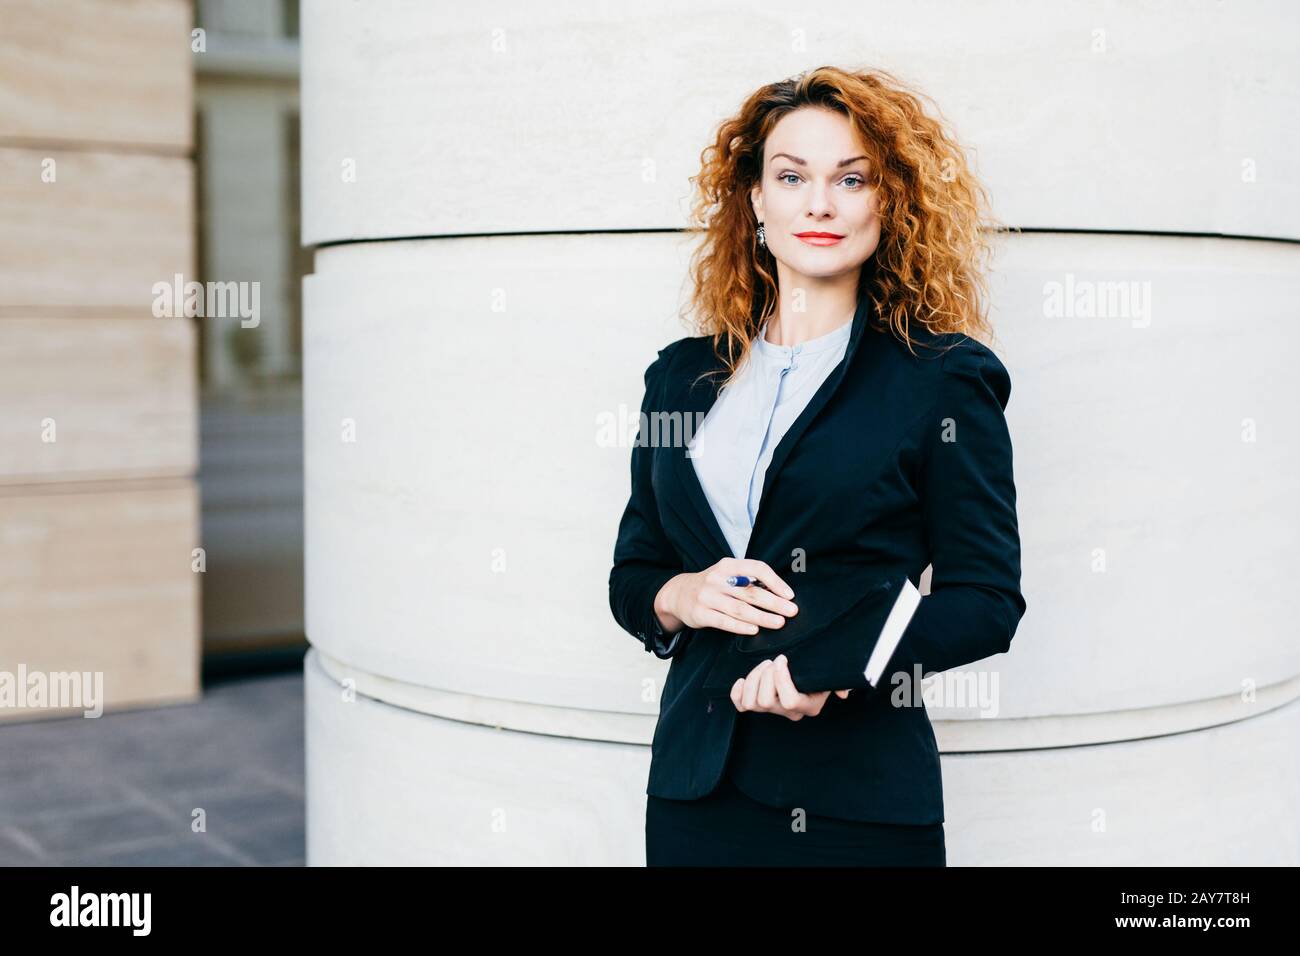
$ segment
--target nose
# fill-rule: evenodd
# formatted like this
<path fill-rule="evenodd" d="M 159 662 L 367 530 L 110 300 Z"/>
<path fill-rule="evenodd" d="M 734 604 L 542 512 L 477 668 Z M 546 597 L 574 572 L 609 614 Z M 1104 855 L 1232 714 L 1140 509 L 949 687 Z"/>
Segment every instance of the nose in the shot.
<path fill-rule="evenodd" d="M 820 219 L 834 217 L 834 208 L 831 199 L 831 191 L 828 185 L 814 183 L 811 190 L 808 211 L 810 216 Z"/>

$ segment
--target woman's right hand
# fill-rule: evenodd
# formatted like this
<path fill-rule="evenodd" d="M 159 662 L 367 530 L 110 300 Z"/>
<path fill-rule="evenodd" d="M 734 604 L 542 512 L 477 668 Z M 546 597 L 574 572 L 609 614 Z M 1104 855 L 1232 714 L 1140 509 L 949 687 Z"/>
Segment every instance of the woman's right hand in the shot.
<path fill-rule="evenodd" d="M 680 574 L 666 582 L 655 599 L 654 608 L 666 632 L 673 633 L 685 626 L 698 629 L 708 627 L 740 634 L 756 634 L 759 627 L 781 628 L 787 617 L 795 615 L 798 609 L 792 600 L 794 592 L 765 562 L 740 558 L 723 558 L 702 572 Z M 768 587 L 728 585 L 725 580 L 732 575 L 744 575 L 761 581 Z"/>

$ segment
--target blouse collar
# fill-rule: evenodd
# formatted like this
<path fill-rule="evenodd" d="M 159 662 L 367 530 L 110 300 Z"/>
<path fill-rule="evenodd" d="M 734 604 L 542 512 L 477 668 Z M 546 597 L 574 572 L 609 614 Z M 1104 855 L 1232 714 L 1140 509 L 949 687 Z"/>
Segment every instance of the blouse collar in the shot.
<path fill-rule="evenodd" d="M 848 321 L 827 333 L 792 346 L 781 346 L 766 341 L 765 335 L 769 320 L 765 320 L 754 343 L 754 347 L 759 353 L 772 358 L 788 359 L 798 355 L 806 355 L 837 347 L 847 342 L 851 333 L 853 321 Z"/>

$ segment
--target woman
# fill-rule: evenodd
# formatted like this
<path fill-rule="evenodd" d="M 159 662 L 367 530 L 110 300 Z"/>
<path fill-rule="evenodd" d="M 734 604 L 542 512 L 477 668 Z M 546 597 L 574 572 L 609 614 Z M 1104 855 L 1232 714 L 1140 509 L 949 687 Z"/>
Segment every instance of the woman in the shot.
<path fill-rule="evenodd" d="M 990 332 L 984 313 L 984 194 L 948 133 L 922 110 L 918 96 L 888 74 L 823 67 L 755 91 L 706 152 L 695 216 L 705 235 L 691 270 L 702 335 L 674 341 L 647 369 L 640 432 L 632 453 L 632 494 L 620 523 L 609 583 L 613 617 L 658 657 L 672 660 L 662 694 L 647 788 L 646 853 L 649 865 L 946 865 L 939 754 L 918 685 L 920 678 L 1006 651 L 1024 610 L 1010 439 L 1003 414 L 1010 394 L 1009 374 L 991 350 L 971 336 Z M 928 564 L 932 581 L 881 678 L 872 684 L 863 671 L 879 626 L 868 626 L 872 595 L 904 578 L 916 585 Z M 752 670 L 744 657 L 747 638 L 759 650 Z M 737 655 L 748 673 L 733 678 Z"/>

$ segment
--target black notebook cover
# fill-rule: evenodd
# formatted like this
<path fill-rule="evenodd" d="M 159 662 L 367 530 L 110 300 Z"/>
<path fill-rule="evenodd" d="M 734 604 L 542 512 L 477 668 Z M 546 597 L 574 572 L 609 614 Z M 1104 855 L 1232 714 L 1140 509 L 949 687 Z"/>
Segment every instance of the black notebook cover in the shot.
<path fill-rule="evenodd" d="M 779 628 L 760 628 L 757 634 L 742 635 L 710 628 L 699 632 L 693 637 L 724 642 L 702 686 L 709 696 L 728 696 L 736 680 L 747 676 L 761 662 L 785 653 L 794 686 L 802 693 L 872 687 L 884 671 L 921 599 L 919 592 L 904 573 L 893 577 L 846 589 L 842 581 L 801 588 L 793 598 L 800 611 Z M 871 658 L 880 643 L 880 653 Z"/>

